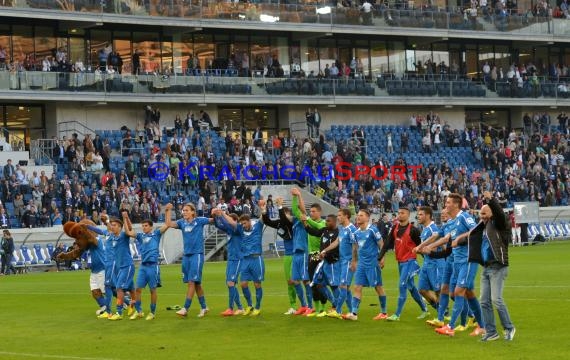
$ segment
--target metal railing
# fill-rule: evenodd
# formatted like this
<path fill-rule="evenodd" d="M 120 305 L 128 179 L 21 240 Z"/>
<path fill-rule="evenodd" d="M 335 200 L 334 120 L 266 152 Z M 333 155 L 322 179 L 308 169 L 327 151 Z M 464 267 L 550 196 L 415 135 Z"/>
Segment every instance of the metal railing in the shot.
<path fill-rule="evenodd" d="M 73 120 L 71 121 L 65 121 L 57 123 L 59 137 L 65 136 L 69 136 L 74 133 L 76 133 L 82 137 L 88 134 L 94 136 L 96 131 L 90 128 L 78 121 Z"/>
<path fill-rule="evenodd" d="M 57 144 L 57 140 L 51 139 L 32 139 L 30 145 L 30 157 L 34 160 L 36 164 L 41 165 L 56 165 L 56 163 L 53 159 L 53 150 Z"/>
<path fill-rule="evenodd" d="M 110 95 L 149 94 L 157 96 L 195 95 L 197 101 L 205 101 L 207 95 L 251 96 L 254 86 L 256 96 L 280 97 L 303 96 L 319 96 L 331 101 L 347 96 L 376 97 L 396 96 L 451 97 L 465 97 L 470 98 L 495 97 L 570 99 L 570 79 L 546 76 L 542 76 L 533 81 L 530 77 L 521 82 L 504 79 L 493 81 L 489 79 L 477 80 L 455 74 L 419 74 L 412 72 L 398 75 L 382 73 L 377 75 L 372 81 L 365 78 L 338 77 L 328 78 L 304 77 L 264 77 L 258 85 L 258 80 L 247 77 L 216 75 L 203 72 L 198 75 L 176 75 L 168 76 L 150 75 L 75 73 L 37 72 L 33 71 L 13 72 L 0 71 L 0 93 L 21 90 L 53 94 L 55 90 L 68 93 L 86 94 L 101 93 L 111 98 Z M 60 136 L 76 132 L 81 135 L 94 134 L 94 130 L 77 121 L 58 123 L 58 132 Z M 9 86 L 13 77 L 24 79 L 16 88 Z M 35 81 L 42 83 L 50 83 L 50 87 L 34 86 Z M 307 130 L 299 121 L 298 131 Z"/>
<path fill-rule="evenodd" d="M 134 137 L 129 139 L 125 138 L 121 139 L 120 143 L 121 147 L 121 154 L 129 154 L 133 152 L 144 152 L 148 147 L 148 139 L 146 133 L 142 138 L 139 136 Z"/>
<path fill-rule="evenodd" d="M 4 127 L 0 127 L 0 131 L 4 140 L 7 142 L 3 145 L 4 147 L 9 146 L 9 149 L 4 148 L 3 151 L 7 151 L 11 149 L 11 151 L 25 151 L 25 140 L 21 137 L 15 134 L 9 129 Z"/>
<path fill-rule="evenodd" d="M 36 11 L 44 13 L 52 11 L 59 16 L 63 12 L 97 15 L 97 21 L 112 22 L 113 18 L 119 16 L 156 17 L 163 18 L 193 20 L 203 23 L 224 21 L 245 24 L 269 24 L 273 23 L 306 24 L 328 28 L 351 26 L 361 26 L 365 28 L 414 28 L 448 30 L 465 30 L 487 32 L 511 32 L 527 34 L 567 34 L 570 30 L 561 23 L 557 25 L 548 13 L 532 13 L 529 9 L 499 8 L 485 7 L 477 9 L 452 7 L 446 8 L 424 5 L 414 1 L 397 1 L 374 6 L 367 12 L 357 6 L 357 1 L 350 7 L 337 7 L 336 2 L 322 1 L 315 1 L 308 3 L 283 3 L 273 0 L 252 3 L 203 0 L 181 1 L 183 0 L 151 1 L 142 2 L 131 0 L 115 1 L 76 0 L 72 1 L 42 0 L 15 1 L 0 2 L 0 6 L 10 7 L 30 12 Z"/>

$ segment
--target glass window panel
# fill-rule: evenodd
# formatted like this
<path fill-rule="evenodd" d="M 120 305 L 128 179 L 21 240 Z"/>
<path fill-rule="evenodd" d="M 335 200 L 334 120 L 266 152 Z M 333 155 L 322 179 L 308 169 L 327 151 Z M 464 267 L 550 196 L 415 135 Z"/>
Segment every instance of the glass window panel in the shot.
<path fill-rule="evenodd" d="M 479 46 L 479 52 L 478 56 L 479 62 L 478 67 L 479 65 L 479 70 L 480 78 L 484 77 L 482 72 L 485 64 L 487 62 L 491 69 L 495 62 L 495 56 L 493 48 L 493 47 L 494 46 L 490 45 L 483 44 Z"/>
<path fill-rule="evenodd" d="M 294 59 L 289 57 L 289 50 L 288 39 L 285 37 L 271 37 L 271 52 L 273 57 L 276 57 L 283 68 L 283 71 L 286 72 L 290 71 L 290 64 L 292 64 Z"/>
<path fill-rule="evenodd" d="M 12 36 L 13 52 L 12 56 L 15 66 L 22 65 L 27 56 L 33 55 L 34 49 L 32 30 L 32 26 L 14 26 L 13 29 L 13 38 Z"/>
<path fill-rule="evenodd" d="M 162 38 L 161 47 L 162 69 L 162 73 L 167 74 L 172 74 L 174 71 L 173 53 L 172 42 L 173 36 L 166 36 Z"/>
<path fill-rule="evenodd" d="M 495 46 L 495 63 L 498 69 L 502 68 L 505 76 L 512 63 L 510 51 L 508 46 Z"/>
<path fill-rule="evenodd" d="M 160 72 L 161 68 L 161 56 L 159 39 L 157 33 L 135 32 L 133 35 L 133 48 L 137 50 L 140 56 L 141 72 L 146 73 L 151 73 Z"/>
<path fill-rule="evenodd" d="M 85 57 L 86 51 L 85 40 L 82 38 L 77 38 L 73 37 L 69 39 L 70 49 L 70 53 L 69 58 L 79 67 L 81 63 L 87 68 L 88 64 L 86 64 Z M 58 39 L 58 45 L 60 44 Z M 65 39 L 60 39 L 63 40 Z"/>
<path fill-rule="evenodd" d="M 408 71 L 414 71 L 418 73 L 418 75 L 422 75 L 426 73 L 425 65 L 428 61 L 432 59 L 431 42 L 426 42 L 424 43 L 412 44 L 412 49 L 414 49 L 414 62 L 410 64 L 410 61 L 408 61 Z"/>
<path fill-rule="evenodd" d="M 386 42 L 372 42 L 371 47 L 371 69 L 374 76 L 384 73 L 388 73 L 390 71 L 389 66 L 388 59 L 389 61 L 388 53 L 386 47 Z"/>
<path fill-rule="evenodd" d="M 122 66 L 119 73 L 132 73 L 132 65 L 131 42 L 131 33 L 123 31 L 115 31 L 113 35 L 113 49 L 117 52 L 120 57 L 122 61 Z"/>
<path fill-rule="evenodd" d="M 193 43 L 192 34 L 182 34 L 179 36 L 173 36 L 173 57 L 177 73 L 179 71 L 178 66 L 181 67 L 180 71 L 185 73 L 187 68 L 193 68 L 197 66 L 197 61 L 195 64 L 193 53 Z"/>
<path fill-rule="evenodd" d="M 567 68 L 568 67 L 570 66 L 570 49 L 566 48 L 565 51 L 564 55 L 563 62 Z"/>
<path fill-rule="evenodd" d="M 105 67 L 108 56 L 112 50 L 111 36 L 111 32 L 106 30 L 92 30 L 91 33 L 90 49 L 91 61 L 92 66 L 101 66 Z"/>
<path fill-rule="evenodd" d="M 4 68 L 10 63 L 12 55 L 11 53 L 10 36 L 8 35 L 0 35 L 0 69 Z"/>
<path fill-rule="evenodd" d="M 550 47 L 549 58 L 549 62 L 550 66 L 559 66 L 560 58 L 560 48 L 558 48 Z"/>
<path fill-rule="evenodd" d="M 432 57 L 433 55 L 432 61 L 438 64 L 442 62 L 443 61 L 447 64 L 451 64 L 450 57 L 448 50 L 448 45 L 445 43 L 434 43 L 433 46 Z M 459 63 L 458 59 L 454 61 L 458 64 L 460 64 Z"/>
<path fill-rule="evenodd" d="M 196 57 L 201 69 L 206 69 L 209 63 L 214 61 L 214 45 L 212 35 L 196 34 L 194 37 L 194 56 Z"/>
<path fill-rule="evenodd" d="M 370 75 L 370 68 L 369 49 L 367 48 L 359 48 L 361 49 L 356 49 L 355 52 L 357 60 L 357 73 L 362 75 L 368 78 Z"/>
<path fill-rule="evenodd" d="M 247 129 L 252 131 L 259 127 L 263 130 L 275 130 L 277 122 L 277 112 L 275 108 L 244 108 L 243 114 L 244 118 L 244 127 Z M 264 131 L 264 138 L 266 135 Z"/>
<path fill-rule="evenodd" d="M 65 62 L 69 60 L 67 52 L 67 47 L 57 47 L 56 40 L 53 34 L 53 28 L 49 27 L 43 27 L 37 26 L 35 29 L 35 56 L 32 60 L 34 64 L 34 70 L 41 70 L 41 62 L 47 57 L 53 56 L 56 53 Z"/>
<path fill-rule="evenodd" d="M 336 60 L 338 58 L 337 53 L 336 43 L 334 39 L 320 39 L 319 42 L 319 47 L 318 47 L 320 63 L 320 67 L 324 72 L 327 66 L 330 68 Z"/>
<path fill-rule="evenodd" d="M 306 49 L 302 47 L 301 50 L 304 53 L 306 61 L 301 65 L 302 70 L 308 75 L 312 72 L 315 77 L 319 72 L 320 67 L 319 64 L 319 56 L 318 52 L 317 39 L 313 40 L 308 40 Z M 326 63 L 321 62 L 323 70 Z"/>
<path fill-rule="evenodd" d="M 389 53 L 390 71 L 400 76 L 406 71 L 406 53 L 405 48 L 403 42 L 393 42 L 390 49 Z"/>
<path fill-rule="evenodd" d="M 545 76 L 548 75 L 548 68 L 549 64 L 548 59 L 548 50 L 547 46 L 540 46 L 535 48 L 535 57 L 536 65 L 539 70 L 539 75 Z"/>
<path fill-rule="evenodd" d="M 249 76 L 250 62 L 250 58 L 248 45 L 247 40 L 245 42 L 239 41 L 234 43 L 232 53 L 234 65 L 239 71 L 240 76 L 245 76 L 245 77 Z"/>
<path fill-rule="evenodd" d="M 227 131 L 238 131 L 242 126 L 242 115 L 241 108 L 220 108 L 218 111 L 218 126 L 223 129 Z"/>
<path fill-rule="evenodd" d="M 253 36 L 251 38 L 251 65 L 252 69 L 259 70 L 263 70 L 265 65 L 271 54 L 269 43 L 267 37 Z"/>
<path fill-rule="evenodd" d="M 518 54 L 519 58 L 519 63 L 527 65 L 531 63 L 535 64 L 534 63 L 534 55 L 533 48 L 531 47 L 527 47 L 523 46 L 521 47 L 520 47 L 518 51 L 520 52 Z M 566 64 L 569 61 L 565 61 Z"/>
<path fill-rule="evenodd" d="M 6 121 L 6 126 L 11 129 L 43 128 L 42 119 L 42 107 L 38 106 L 28 106 L 19 105 L 15 106 L 6 106 L 6 112 L 7 116 Z"/>

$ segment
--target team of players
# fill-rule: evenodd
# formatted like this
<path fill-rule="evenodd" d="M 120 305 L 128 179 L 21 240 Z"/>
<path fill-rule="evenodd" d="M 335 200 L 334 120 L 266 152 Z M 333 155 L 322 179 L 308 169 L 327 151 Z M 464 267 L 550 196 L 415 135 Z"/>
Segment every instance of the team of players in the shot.
<path fill-rule="evenodd" d="M 433 221 L 431 207 L 421 207 L 418 212 L 418 221 L 423 226 L 421 231 L 410 223 L 410 211 L 405 208 L 399 209 L 397 220 L 384 240 L 376 226 L 370 223 L 370 212 L 361 209 L 356 216 L 356 226 L 350 222 L 350 213 L 346 208 L 322 221 L 320 205 L 314 203 L 307 218 L 303 200 L 298 189 L 292 189 L 292 209 L 282 208 L 283 199 L 276 199 L 280 214 L 279 220 L 268 220 L 265 200 L 259 202 L 263 215 L 260 222 L 244 214 L 239 218 L 220 209 L 212 210 L 212 218 L 198 217 L 193 204 L 186 204 L 182 211 L 182 218 L 174 222 L 171 218 L 171 203 L 166 206 L 166 224 L 155 230 L 151 221 L 142 221 L 142 232 L 134 233 L 126 211 L 121 219 L 105 219 L 107 232 L 91 225 L 87 228 L 98 235 L 97 245 L 90 246 L 92 262 L 91 290 L 100 289 L 104 296 L 94 298 L 100 306 L 98 317 L 113 320 L 122 320 L 127 291 L 131 296 L 129 310 L 130 319 L 143 318 L 140 293 L 148 284 L 151 294 L 151 305 L 147 320 L 154 319 L 156 311 L 156 288 L 160 286 L 159 245 L 162 234 L 169 228 L 182 230 L 183 246 L 182 272 L 184 282 L 188 286 L 184 306 L 176 314 L 186 317 L 193 298 L 197 294 L 201 309 L 198 317 L 203 317 L 208 311 L 202 286 L 202 272 L 204 261 L 204 225 L 213 224 L 228 234 L 227 248 L 228 258 L 226 276 L 228 291 L 228 308 L 220 315 L 227 316 L 243 315 L 258 316 L 261 312 L 265 268 L 262 253 L 262 224 L 291 231 L 285 247 L 291 260 L 286 262 L 285 275 L 301 305 L 297 310 L 290 309 L 287 314 L 357 320 L 363 287 L 373 287 L 378 295 L 379 311 L 374 320 L 399 321 L 409 291 L 421 310 L 418 320 L 429 316 L 426 302 L 437 310 L 437 317 L 426 322 L 436 328 L 436 333 L 452 336 L 458 331 L 463 331 L 476 321 L 476 327 L 471 336 L 484 335 L 484 325 L 478 300 L 474 293 L 474 282 L 478 265 L 468 261 L 468 247 L 462 241 L 476 225 L 475 221 L 468 213 L 461 210 L 463 198 L 457 194 L 449 194 L 442 216 L 442 225 L 439 229 Z M 399 271 L 399 294 L 396 313 L 388 317 L 382 279 L 385 253 L 390 249 L 394 249 Z M 129 237 L 134 238 L 140 247 L 142 260 L 135 287 L 134 280 L 134 266 L 131 254 Z M 445 326 L 444 319 L 451 295 L 454 299 L 450 322 Z M 239 278 L 247 306 L 243 307 L 236 285 Z M 111 302 L 113 293 L 117 298 L 116 314 L 111 312 Z M 254 284 L 256 301 L 253 305 L 249 282 Z M 417 261 L 417 254 L 423 254 L 424 260 L 421 268 Z M 324 307 L 328 301 L 333 307 L 327 312 Z M 415 284 L 415 277 L 419 273 L 419 290 Z M 290 290 L 290 302 L 292 309 L 295 303 Z M 342 310 L 345 303 L 349 311 L 343 315 Z M 460 316 L 462 325 L 454 326 Z"/>

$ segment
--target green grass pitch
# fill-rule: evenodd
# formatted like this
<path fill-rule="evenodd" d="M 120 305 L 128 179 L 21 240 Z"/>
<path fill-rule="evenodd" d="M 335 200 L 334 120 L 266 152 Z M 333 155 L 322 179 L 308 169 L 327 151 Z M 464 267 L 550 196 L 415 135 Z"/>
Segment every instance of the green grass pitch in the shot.
<path fill-rule="evenodd" d="M 225 263 L 206 263 L 204 270 L 204 287 L 211 312 L 203 319 L 195 318 L 200 305 L 194 300 L 188 319 L 178 319 L 166 306 L 184 303 L 185 285 L 181 282 L 180 265 L 162 266 L 163 287 L 159 289 L 158 317 L 153 321 L 119 321 L 97 320 L 95 316 L 96 304 L 90 297 L 88 285 L 89 272 L 32 273 L 25 275 L 0 277 L 0 324 L 1 334 L 0 359 L 188 359 L 193 358 L 216 359 L 356 359 L 360 358 L 407 359 L 570 359 L 570 260 L 570 243 L 550 243 L 546 245 L 511 249 L 511 264 L 504 295 L 517 331 L 514 342 L 500 341 L 482 344 L 464 332 L 452 338 L 439 336 L 421 320 L 415 318 L 421 312 L 409 296 L 400 323 L 375 322 L 371 319 L 378 312 L 377 299 L 371 289 L 365 291 L 358 322 L 351 322 L 326 318 L 306 318 L 281 315 L 288 307 L 281 259 L 266 259 L 266 278 L 261 316 L 257 318 L 241 317 L 224 318 L 217 315 L 227 307 L 227 289 L 225 285 Z M 383 280 L 387 292 L 389 313 L 395 310 L 397 299 L 397 274 L 393 254 L 388 254 Z M 148 311 L 149 293 L 144 291 L 143 310 Z"/>

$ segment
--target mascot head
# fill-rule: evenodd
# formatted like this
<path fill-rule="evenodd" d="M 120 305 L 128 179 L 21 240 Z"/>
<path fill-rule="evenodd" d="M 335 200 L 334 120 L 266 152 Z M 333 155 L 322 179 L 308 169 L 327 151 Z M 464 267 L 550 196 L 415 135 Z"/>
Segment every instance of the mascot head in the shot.
<path fill-rule="evenodd" d="M 75 222 L 66 222 L 63 228 L 66 235 L 70 237 L 75 239 L 75 243 L 79 248 L 84 249 L 90 244 L 97 244 L 96 234 L 88 229 L 86 225 L 97 226 L 92 220 L 84 219 L 77 223 Z"/>

